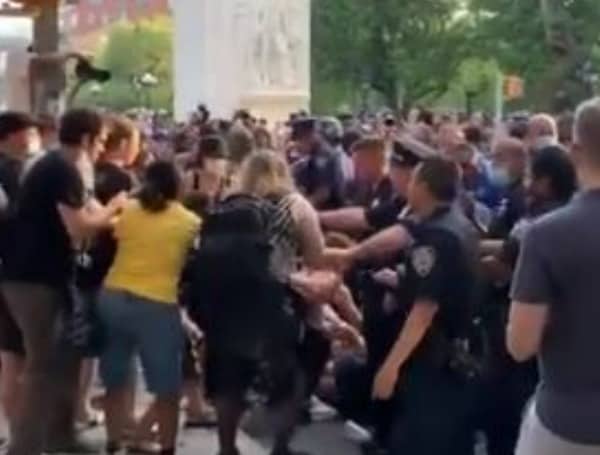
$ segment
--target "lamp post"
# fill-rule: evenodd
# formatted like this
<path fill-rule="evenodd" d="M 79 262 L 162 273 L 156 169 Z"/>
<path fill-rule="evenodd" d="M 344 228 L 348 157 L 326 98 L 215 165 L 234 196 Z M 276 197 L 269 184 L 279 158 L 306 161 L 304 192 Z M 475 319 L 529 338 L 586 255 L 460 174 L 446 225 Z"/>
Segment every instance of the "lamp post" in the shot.
<path fill-rule="evenodd" d="M 146 72 L 139 77 L 139 86 L 144 89 L 146 96 L 145 104 L 147 108 L 151 108 L 151 91 L 158 86 L 159 82 L 158 78 L 150 72 Z"/>
<path fill-rule="evenodd" d="M 90 86 L 89 91 L 95 104 L 98 105 L 98 102 L 103 92 L 103 88 L 100 84 L 96 83 L 94 83 L 94 84 Z"/>

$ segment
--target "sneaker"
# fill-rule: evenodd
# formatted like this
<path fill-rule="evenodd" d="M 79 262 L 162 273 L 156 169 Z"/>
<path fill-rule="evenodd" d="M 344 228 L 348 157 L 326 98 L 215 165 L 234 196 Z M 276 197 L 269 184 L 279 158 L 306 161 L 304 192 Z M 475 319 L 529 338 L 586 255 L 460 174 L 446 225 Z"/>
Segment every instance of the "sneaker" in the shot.
<path fill-rule="evenodd" d="M 357 444 L 365 444 L 371 442 L 373 438 L 370 432 L 366 429 L 355 422 L 350 420 L 345 422 L 344 427 L 344 434 L 347 439 Z"/>
<path fill-rule="evenodd" d="M 323 422 L 333 420 L 338 416 L 337 412 L 331 407 L 322 401 L 318 397 L 313 396 L 310 401 L 310 416 L 312 422 Z"/>

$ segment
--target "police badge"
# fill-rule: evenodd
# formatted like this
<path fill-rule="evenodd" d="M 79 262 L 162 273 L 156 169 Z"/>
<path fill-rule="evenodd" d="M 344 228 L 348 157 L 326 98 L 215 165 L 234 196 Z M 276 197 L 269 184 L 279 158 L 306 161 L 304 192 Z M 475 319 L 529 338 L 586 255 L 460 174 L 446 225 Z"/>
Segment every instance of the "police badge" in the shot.
<path fill-rule="evenodd" d="M 431 272 L 436 262 L 436 252 L 434 248 L 430 247 L 418 247 L 412 252 L 411 259 L 412 265 L 416 272 L 418 276 L 422 278 L 426 278 Z"/>

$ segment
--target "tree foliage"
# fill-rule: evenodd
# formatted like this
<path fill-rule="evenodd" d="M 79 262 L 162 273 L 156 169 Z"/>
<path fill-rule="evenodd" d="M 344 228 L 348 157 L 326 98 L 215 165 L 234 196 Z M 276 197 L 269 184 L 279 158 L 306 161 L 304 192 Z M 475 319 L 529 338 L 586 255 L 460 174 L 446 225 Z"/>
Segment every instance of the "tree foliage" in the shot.
<path fill-rule="evenodd" d="M 320 0 L 313 3 L 313 64 L 315 80 L 334 80 L 356 89 L 368 88 L 378 93 L 390 107 L 397 107 L 400 102 L 407 106 L 426 96 L 434 96 L 444 93 L 461 62 L 468 54 L 466 37 L 469 32 L 468 23 L 457 14 L 461 0 L 379 0 L 375 2 L 367 2 L 360 0 Z"/>
<path fill-rule="evenodd" d="M 172 22 L 166 18 L 159 18 L 151 21 L 145 21 L 133 24 L 120 23 L 114 26 L 110 32 L 105 46 L 101 53 L 98 64 L 112 72 L 112 79 L 102 87 L 100 92 L 88 89 L 80 98 L 85 102 L 94 102 L 100 105 L 116 109 L 124 109 L 143 106 L 158 108 L 171 109 L 173 95 L 172 54 Z M 158 86 L 151 88 L 141 88 L 132 82 L 146 73 L 150 73 L 158 79 Z"/>
<path fill-rule="evenodd" d="M 522 103 L 543 109 L 557 109 L 575 103 L 592 92 L 591 76 L 600 71 L 599 29 L 600 7 L 598 0 L 382 0 L 367 2 L 359 0 L 318 0 L 313 3 L 313 79 L 317 92 L 327 93 L 326 87 L 337 86 L 338 90 L 331 91 L 341 100 L 357 104 L 356 99 L 367 88 L 376 92 L 390 105 L 400 102 L 410 105 L 417 101 L 431 102 L 446 92 L 444 99 L 459 99 L 461 91 L 470 93 L 468 73 L 479 74 L 484 67 L 472 63 L 490 64 L 484 72 L 490 80 L 490 68 L 496 67 L 505 74 L 517 74 L 525 80 L 526 96 Z M 482 104 L 488 106 L 490 91 L 486 90 Z"/>
<path fill-rule="evenodd" d="M 495 56 L 503 70 L 521 75 L 526 81 L 528 97 L 527 101 L 540 108 L 558 108 L 573 104 L 580 98 L 590 94 L 589 75 L 599 69 L 594 67 L 594 53 L 600 34 L 597 24 L 600 19 L 600 8 L 597 0 L 471 0 L 469 4 L 470 11 L 476 21 L 476 32 L 480 55 Z"/>

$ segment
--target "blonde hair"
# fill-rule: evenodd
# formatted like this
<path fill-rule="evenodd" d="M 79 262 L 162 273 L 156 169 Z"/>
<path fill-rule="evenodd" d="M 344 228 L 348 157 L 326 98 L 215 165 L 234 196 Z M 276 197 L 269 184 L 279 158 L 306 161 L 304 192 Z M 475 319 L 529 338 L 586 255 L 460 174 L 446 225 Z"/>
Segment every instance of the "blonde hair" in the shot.
<path fill-rule="evenodd" d="M 108 134 L 105 147 L 105 156 L 116 155 L 124 160 L 128 166 L 133 164 L 140 153 L 141 141 L 140 132 L 135 123 L 126 117 L 121 115 L 110 115 L 107 120 Z M 121 151 L 120 147 L 123 141 L 128 141 L 128 146 L 126 151 Z"/>
<path fill-rule="evenodd" d="M 281 196 L 289 193 L 295 191 L 295 186 L 292 179 L 289 167 L 284 158 L 275 152 L 268 150 L 261 150 L 252 154 L 245 159 L 242 165 L 239 176 L 239 190 L 244 193 L 262 197 L 274 195 Z"/>

